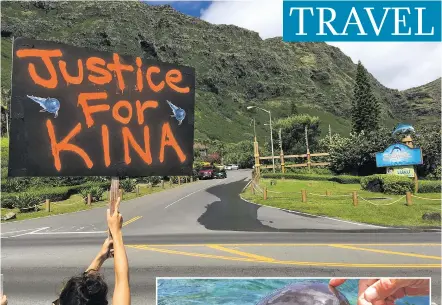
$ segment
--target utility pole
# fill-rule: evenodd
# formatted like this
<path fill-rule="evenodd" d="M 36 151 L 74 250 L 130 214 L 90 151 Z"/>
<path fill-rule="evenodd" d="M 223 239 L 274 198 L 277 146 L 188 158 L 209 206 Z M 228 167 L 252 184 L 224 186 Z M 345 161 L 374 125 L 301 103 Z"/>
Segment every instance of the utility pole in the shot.
<path fill-rule="evenodd" d="M 279 128 L 279 133 L 278 131 L 279 137 L 280 153 L 281 170 L 282 173 L 285 173 L 285 166 L 283 150 L 282 145 L 282 130 L 283 129 Z"/>
<path fill-rule="evenodd" d="M 332 141 L 332 135 L 331 130 L 331 126 L 329 123 L 329 134 L 330 144 Z"/>
<path fill-rule="evenodd" d="M 305 126 L 305 136 L 307 151 L 307 164 L 308 170 L 310 173 L 311 162 L 310 158 L 310 154 L 308 138 L 308 128 L 306 124 Z"/>
<path fill-rule="evenodd" d="M 274 154 L 273 139 L 272 132 L 273 134 L 272 129 L 272 124 L 271 113 L 269 110 L 268 114 L 269 112 L 270 120 L 270 128 L 271 144 L 272 159 L 273 173 L 275 173 L 275 161 Z"/>

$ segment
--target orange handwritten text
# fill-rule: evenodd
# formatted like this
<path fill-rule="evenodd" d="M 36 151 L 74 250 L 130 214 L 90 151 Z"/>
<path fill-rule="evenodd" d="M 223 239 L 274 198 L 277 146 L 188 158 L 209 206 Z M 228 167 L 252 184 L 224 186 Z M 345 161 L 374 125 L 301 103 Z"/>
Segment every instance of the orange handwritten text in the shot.
<path fill-rule="evenodd" d="M 186 159 L 186 157 L 182 151 L 175 138 L 173 134 L 169 123 L 164 123 L 162 129 L 160 152 L 159 159 L 162 164 L 164 161 L 164 154 L 165 146 L 171 146 L 176 152 L 181 163 L 183 163 Z"/>
<path fill-rule="evenodd" d="M 152 162 L 150 147 L 150 139 L 149 130 L 148 126 L 144 126 L 144 147 L 145 145 L 144 151 L 140 146 L 135 140 L 133 136 L 128 127 L 123 127 L 122 132 L 123 136 L 124 148 L 124 157 L 126 165 L 131 163 L 131 158 L 129 152 L 129 142 L 134 149 L 142 159 L 144 162 L 150 165 Z"/>
<path fill-rule="evenodd" d="M 58 84 L 57 74 L 54 66 L 51 60 L 52 57 L 61 57 L 62 53 L 60 49 L 51 50 L 27 49 L 17 50 L 17 55 L 19 58 L 28 57 L 40 57 L 48 70 L 50 77 L 49 79 L 45 79 L 41 77 L 37 74 L 35 66 L 33 63 L 29 63 L 28 70 L 29 73 L 34 82 L 37 84 L 50 89 L 56 88 Z"/>
<path fill-rule="evenodd" d="M 83 110 L 84 115 L 86 119 L 86 123 L 88 127 L 89 127 L 93 126 L 94 122 L 92 118 L 91 113 L 107 111 L 110 109 L 110 106 L 106 104 L 95 105 L 91 106 L 88 105 L 88 100 L 92 100 L 105 99 L 107 98 L 107 93 L 105 92 L 101 92 L 99 93 L 80 93 L 79 97 L 78 98 L 78 105 L 81 105 Z"/>
<path fill-rule="evenodd" d="M 93 167 L 93 163 L 89 157 L 84 150 L 77 146 L 68 142 L 79 133 L 80 133 L 81 129 L 81 123 L 78 123 L 74 129 L 61 141 L 57 142 L 53 125 L 51 121 L 47 119 L 46 125 L 48 132 L 51 144 L 51 148 L 52 154 L 54 158 L 54 163 L 55 167 L 59 172 L 61 169 L 60 152 L 64 150 L 74 152 L 80 156 L 84 161 L 86 165 L 89 169 Z"/>

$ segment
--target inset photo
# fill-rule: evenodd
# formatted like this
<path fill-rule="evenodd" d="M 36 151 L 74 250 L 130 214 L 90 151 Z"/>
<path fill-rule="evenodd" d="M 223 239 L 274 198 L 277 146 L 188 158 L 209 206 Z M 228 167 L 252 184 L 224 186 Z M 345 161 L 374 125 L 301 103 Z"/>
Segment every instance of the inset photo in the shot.
<path fill-rule="evenodd" d="M 157 305 L 188 305 L 192 304 L 217 305 L 330 305 L 430 305 L 431 286 L 430 278 L 157 278 Z"/>

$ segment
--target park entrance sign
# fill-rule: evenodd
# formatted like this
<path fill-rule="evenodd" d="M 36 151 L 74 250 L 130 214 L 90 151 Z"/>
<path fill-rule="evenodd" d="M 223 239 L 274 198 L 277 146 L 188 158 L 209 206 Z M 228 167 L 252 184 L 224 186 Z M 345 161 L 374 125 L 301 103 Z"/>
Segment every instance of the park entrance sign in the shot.
<path fill-rule="evenodd" d="M 377 167 L 390 167 L 412 165 L 418 165 L 423 163 L 422 156 L 422 152 L 420 148 L 411 148 L 406 145 L 399 143 L 390 146 L 383 152 L 376 153 L 376 161 Z"/>
<path fill-rule="evenodd" d="M 187 175 L 192 173 L 193 153 L 195 88 L 195 73 L 193 68 L 125 56 L 115 53 L 108 53 L 51 42 L 19 38 L 14 40 L 12 84 L 9 176 L 140 176 L 163 175 Z"/>

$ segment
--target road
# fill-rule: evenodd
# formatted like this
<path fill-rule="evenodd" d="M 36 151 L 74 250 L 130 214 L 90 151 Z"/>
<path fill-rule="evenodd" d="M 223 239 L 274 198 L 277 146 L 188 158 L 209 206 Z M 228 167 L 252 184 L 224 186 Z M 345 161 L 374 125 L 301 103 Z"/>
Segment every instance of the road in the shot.
<path fill-rule="evenodd" d="M 123 202 L 120 208 L 126 222 L 123 229 L 131 270 L 131 284 L 134 304 L 155 304 L 155 277 L 209 277 L 228 277 L 232 276 L 259 277 L 316 277 L 415 276 L 432 278 L 433 302 L 441 305 L 441 236 L 439 232 L 413 232 L 405 230 L 395 230 L 319 217 L 307 216 L 252 204 L 240 199 L 239 194 L 249 180 L 250 172 L 241 170 L 227 173 L 229 178 L 221 180 L 209 180 L 188 184 L 166 191 Z M 97 252 L 106 235 L 105 208 L 97 208 L 92 210 L 18 222 L 1 224 L 1 265 L 4 276 L 4 290 L 9 297 L 10 304 L 50 304 L 68 277 L 83 271 Z M 112 261 L 107 261 L 104 266 L 104 275 L 113 290 Z"/>

